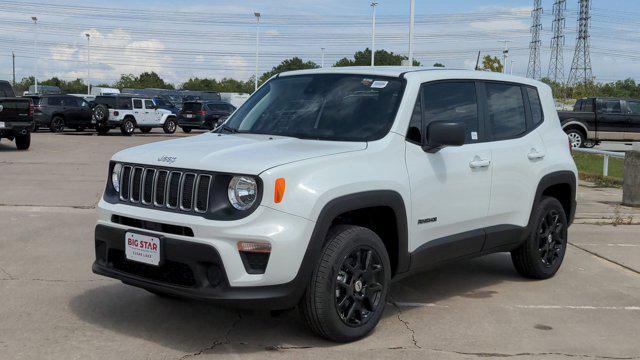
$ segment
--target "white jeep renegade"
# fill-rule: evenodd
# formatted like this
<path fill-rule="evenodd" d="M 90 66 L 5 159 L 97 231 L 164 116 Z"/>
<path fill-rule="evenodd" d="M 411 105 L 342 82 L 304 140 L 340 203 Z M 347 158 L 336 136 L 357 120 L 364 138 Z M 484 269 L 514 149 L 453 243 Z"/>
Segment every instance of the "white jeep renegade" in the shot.
<path fill-rule="evenodd" d="M 197 136 L 144 145 L 121 151 L 112 157 L 106 190 L 99 204 L 100 216 L 95 232 L 95 272 L 160 295 L 187 297 L 244 307 L 286 309 L 298 306 L 306 323 L 315 333 L 335 341 L 350 341 L 363 337 L 375 327 L 383 313 L 391 281 L 447 262 L 497 252 L 510 252 L 516 269 L 525 277 L 541 279 L 552 277 L 561 265 L 567 245 L 567 230 L 576 208 L 576 169 L 566 135 L 561 129 L 550 88 L 537 81 L 494 73 L 387 67 L 308 70 L 283 73 L 268 81 L 216 131 Z"/>

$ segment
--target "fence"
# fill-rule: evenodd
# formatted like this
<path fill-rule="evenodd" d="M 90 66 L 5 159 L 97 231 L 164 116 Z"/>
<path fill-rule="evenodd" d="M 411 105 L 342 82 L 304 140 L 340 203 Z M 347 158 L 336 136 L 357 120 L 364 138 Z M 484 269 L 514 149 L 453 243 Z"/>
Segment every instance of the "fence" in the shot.
<path fill-rule="evenodd" d="M 601 155 L 604 157 L 603 168 L 603 176 L 608 176 L 609 168 L 609 157 L 621 158 L 624 159 L 626 154 L 623 152 L 617 152 L 598 150 L 594 149 L 580 148 L 574 148 L 573 151 L 578 152 Z"/>

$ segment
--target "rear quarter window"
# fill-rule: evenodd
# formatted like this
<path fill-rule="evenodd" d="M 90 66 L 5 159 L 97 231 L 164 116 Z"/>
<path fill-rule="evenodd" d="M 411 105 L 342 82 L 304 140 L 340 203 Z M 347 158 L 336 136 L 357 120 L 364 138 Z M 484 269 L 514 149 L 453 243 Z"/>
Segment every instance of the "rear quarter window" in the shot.
<path fill-rule="evenodd" d="M 529 101 L 532 118 L 533 124 L 536 125 L 540 124 L 543 120 L 543 112 L 541 103 L 538 91 L 534 88 L 527 87 L 526 89 Z"/>

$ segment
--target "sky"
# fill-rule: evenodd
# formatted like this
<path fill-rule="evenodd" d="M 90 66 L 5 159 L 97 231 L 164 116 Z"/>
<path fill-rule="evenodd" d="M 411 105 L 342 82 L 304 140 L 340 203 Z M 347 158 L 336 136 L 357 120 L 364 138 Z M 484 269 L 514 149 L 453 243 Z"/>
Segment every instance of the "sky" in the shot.
<path fill-rule="evenodd" d="M 240 0 L 196 1 L 85 0 L 36 2 L 0 0 L 0 79 L 11 79 L 11 53 L 16 53 L 16 79 L 38 72 L 38 78 L 58 77 L 67 80 L 86 77 L 89 66 L 92 83 L 114 82 L 123 74 L 138 74 L 144 71 L 155 71 L 168 81 L 179 84 L 193 77 L 236 78 L 245 80 L 254 74 L 256 62 L 256 11 L 261 13 L 259 74 L 267 71 L 284 59 L 296 56 L 321 64 L 323 49 L 325 66 L 330 66 L 342 57 L 351 57 L 355 51 L 371 46 L 371 1 L 350 0 L 244 1 Z M 416 58 L 426 67 L 438 62 L 449 68 L 474 68 L 478 50 L 483 55 L 502 56 L 503 40 L 509 40 L 510 58 L 508 64 L 516 75 L 526 75 L 529 53 L 532 0 L 435 1 L 416 0 L 414 50 Z M 640 2 L 636 0 L 593 0 L 591 38 L 593 72 L 598 81 L 611 81 L 629 78 L 640 79 Z M 406 55 L 408 51 L 409 0 L 376 0 L 376 47 Z M 564 51 L 564 69 L 568 77 L 576 40 L 578 0 L 567 0 L 566 35 Z M 541 0 L 544 9 L 541 54 L 542 74 L 547 75 L 550 52 L 553 0 Z M 87 33 L 91 35 L 91 61 L 87 63 Z M 38 18 L 37 31 L 31 19 L 31 15 Z M 36 33 L 38 45 L 34 52 Z"/>

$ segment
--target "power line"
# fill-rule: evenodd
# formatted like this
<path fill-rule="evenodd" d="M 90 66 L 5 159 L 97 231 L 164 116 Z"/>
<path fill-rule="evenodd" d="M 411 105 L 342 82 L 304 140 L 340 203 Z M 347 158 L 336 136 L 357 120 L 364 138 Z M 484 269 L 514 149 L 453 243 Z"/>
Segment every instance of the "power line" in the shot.
<path fill-rule="evenodd" d="M 541 0 L 534 0 L 534 7 L 532 11 L 532 21 L 531 34 L 532 38 L 530 44 L 530 54 L 527 72 L 527 77 L 537 79 L 541 77 L 540 54 L 541 43 L 540 34 L 542 27 L 541 17 L 543 10 L 541 3 Z"/>
<path fill-rule="evenodd" d="M 553 6 L 553 12 L 554 18 L 552 27 L 553 31 L 553 36 L 551 40 L 551 55 L 548 72 L 548 77 L 555 82 L 562 83 L 564 82 L 564 61 L 563 48 L 565 44 L 565 18 L 564 13 L 566 9 L 566 0 L 556 0 Z"/>
<path fill-rule="evenodd" d="M 590 52 L 590 40 L 589 29 L 591 16 L 590 15 L 590 0 L 579 0 L 580 4 L 579 27 L 577 41 L 573 60 L 568 82 L 571 85 L 576 85 L 580 83 L 586 84 L 594 80 L 591 63 Z"/>

